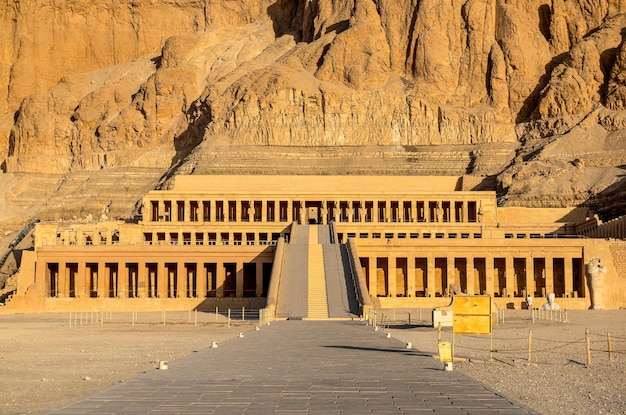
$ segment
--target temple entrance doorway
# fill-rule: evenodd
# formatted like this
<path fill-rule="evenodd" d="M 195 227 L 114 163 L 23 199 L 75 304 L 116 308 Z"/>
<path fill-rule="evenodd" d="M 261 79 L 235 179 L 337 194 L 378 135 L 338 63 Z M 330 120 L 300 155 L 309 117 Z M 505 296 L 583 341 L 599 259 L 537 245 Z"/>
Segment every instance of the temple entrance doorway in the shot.
<path fill-rule="evenodd" d="M 307 211 L 308 219 L 308 224 L 318 224 L 319 222 L 318 218 L 319 214 L 318 211 L 319 211 L 318 207 L 308 207 Z"/>

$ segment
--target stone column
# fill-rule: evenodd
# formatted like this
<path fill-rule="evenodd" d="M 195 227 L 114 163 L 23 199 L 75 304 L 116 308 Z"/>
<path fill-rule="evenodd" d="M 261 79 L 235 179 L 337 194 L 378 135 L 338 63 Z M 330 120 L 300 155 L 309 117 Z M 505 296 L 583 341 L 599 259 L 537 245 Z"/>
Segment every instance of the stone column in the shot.
<path fill-rule="evenodd" d="M 550 256 L 546 256 L 545 261 L 545 283 L 546 295 L 554 292 L 554 283 L 553 262 L 553 258 Z"/>
<path fill-rule="evenodd" d="M 216 296 L 221 299 L 224 295 L 225 272 L 224 263 L 222 262 L 217 262 L 216 267 L 216 272 L 217 276 L 216 279 Z"/>
<path fill-rule="evenodd" d="M 266 199 L 262 199 L 264 200 L 261 200 L 261 222 L 263 222 L 264 223 L 268 221 L 267 208 L 268 204 Z"/>
<path fill-rule="evenodd" d="M 387 272 L 388 278 L 388 284 L 387 291 L 389 297 L 397 297 L 397 257 L 394 255 L 389 255 L 387 263 L 388 263 L 388 268 Z"/>
<path fill-rule="evenodd" d="M 238 298 L 242 298 L 243 297 L 244 275 L 244 267 L 242 262 L 237 262 L 236 265 L 236 295 L 234 295 Z"/>
<path fill-rule="evenodd" d="M 449 208 L 450 209 L 449 216 L 449 222 L 451 223 L 455 223 L 456 221 L 456 210 L 455 201 L 450 201 Z"/>
<path fill-rule="evenodd" d="M 435 297 L 436 289 L 436 282 L 435 257 L 432 253 L 428 253 L 426 269 L 427 275 L 427 287 L 428 297 Z"/>
<path fill-rule="evenodd" d="M 514 297 L 515 292 L 514 287 L 516 278 L 513 258 L 511 253 L 508 253 L 505 258 L 505 265 L 506 287 L 507 297 Z M 519 286 L 518 289 L 519 291 Z"/>
<path fill-rule="evenodd" d="M 455 258 L 456 257 L 452 256 L 453 257 L 447 256 L 447 279 L 448 287 L 443 287 L 443 289 L 448 288 L 453 284 L 459 284 L 460 286 L 460 280 L 459 282 L 456 273 L 455 262 Z"/>
<path fill-rule="evenodd" d="M 58 282 L 57 285 L 57 298 L 63 298 L 68 297 L 69 289 L 69 282 L 67 266 L 66 262 L 59 262 Z"/>
<path fill-rule="evenodd" d="M 475 295 L 475 277 L 474 257 L 469 255 L 466 259 L 466 266 L 465 273 L 466 271 L 467 291 L 467 295 Z"/>
<path fill-rule="evenodd" d="M 424 219 L 426 223 L 431 222 L 431 217 L 430 204 L 430 199 L 429 201 L 428 199 L 424 201 Z"/>
<path fill-rule="evenodd" d="M 215 200 L 209 200 L 209 221 L 212 222 L 216 222 L 216 207 L 217 205 Z"/>
<path fill-rule="evenodd" d="M 408 291 L 407 295 L 414 298 L 416 289 L 415 288 L 415 256 L 411 255 L 407 257 L 407 291 Z"/>
<path fill-rule="evenodd" d="M 82 298 L 86 297 L 86 283 L 87 279 L 86 270 L 86 263 L 82 261 L 78 263 L 78 269 L 77 273 L 75 277 L 75 290 L 77 298 Z"/>
<path fill-rule="evenodd" d="M 568 256 L 564 256 L 564 277 L 565 297 L 573 297 L 573 272 L 572 257 Z"/>
<path fill-rule="evenodd" d="M 288 200 L 287 203 L 287 223 L 291 224 L 293 221 L 293 200 Z"/>
<path fill-rule="evenodd" d="M 127 298 L 128 286 L 128 281 L 127 272 L 121 271 L 120 269 L 120 265 L 118 262 L 117 267 L 117 273 L 116 277 L 117 283 L 117 288 L 116 293 L 118 298 Z M 122 268 L 124 265 L 122 263 Z"/>
<path fill-rule="evenodd" d="M 468 203 L 467 201 L 463 201 L 462 204 L 462 222 L 468 222 Z"/>
<path fill-rule="evenodd" d="M 415 200 L 411 200 L 410 203 L 410 221 L 413 222 L 417 222 L 417 207 L 416 202 Z"/>
<path fill-rule="evenodd" d="M 148 285 L 146 279 L 146 275 L 147 271 L 145 262 L 139 262 L 137 266 L 137 292 L 138 298 L 145 298 L 147 293 L 147 289 Z"/>
<path fill-rule="evenodd" d="M 106 272 L 106 266 L 105 262 L 98 262 L 97 279 L 97 298 L 103 298 L 107 296 L 107 288 L 108 284 Z"/>
<path fill-rule="evenodd" d="M 377 297 L 377 266 L 376 262 L 377 258 L 375 257 L 369 257 L 368 263 L 369 273 L 369 285 L 368 289 L 371 297 Z"/>
<path fill-rule="evenodd" d="M 242 200 L 236 199 L 235 202 L 235 213 L 234 222 L 241 222 L 243 221 L 242 214 Z"/>
<path fill-rule="evenodd" d="M 177 268 L 177 298 L 188 298 L 187 292 L 188 286 L 188 276 L 183 261 L 178 260 L 176 268 Z"/>
<path fill-rule="evenodd" d="M 263 294 L 263 264 L 260 260 L 255 262 L 256 268 L 256 279 L 255 296 L 260 298 Z"/>
<path fill-rule="evenodd" d="M 354 212 L 353 201 L 351 200 L 350 199 L 347 203 L 347 222 L 354 222 Z"/>
<path fill-rule="evenodd" d="M 184 222 L 190 222 L 191 220 L 191 201 L 187 199 L 186 198 L 183 202 L 184 216 Z"/>
<path fill-rule="evenodd" d="M 391 205 L 389 200 L 385 200 L 385 215 L 384 213 L 385 222 L 391 222 L 391 216 L 390 207 Z"/>
<path fill-rule="evenodd" d="M 167 298 L 167 287 L 170 276 L 166 266 L 164 262 L 159 262 L 157 266 L 157 272 L 156 276 L 157 280 L 157 298 Z"/>
<path fill-rule="evenodd" d="M 534 260 L 532 256 L 530 256 L 525 258 L 526 264 L 526 287 L 527 295 L 533 297 L 536 290 L 536 284 L 535 279 Z"/>
<path fill-rule="evenodd" d="M 485 259 L 486 285 L 486 289 L 487 293 L 493 296 L 495 295 L 494 288 L 494 257 L 491 255 L 487 255 Z"/>
<path fill-rule="evenodd" d="M 203 263 L 198 262 L 196 265 L 196 294 L 198 298 L 205 298 L 207 294 L 207 271 Z"/>
<path fill-rule="evenodd" d="M 165 217 L 164 217 L 165 213 L 165 201 L 161 199 L 159 201 L 158 199 L 158 204 L 157 221 L 162 220 L 158 217 L 160 216 L 163 216 L 165 221 Z M 99 242 L 100 241 L 96 242 L 99 243 Z"/>

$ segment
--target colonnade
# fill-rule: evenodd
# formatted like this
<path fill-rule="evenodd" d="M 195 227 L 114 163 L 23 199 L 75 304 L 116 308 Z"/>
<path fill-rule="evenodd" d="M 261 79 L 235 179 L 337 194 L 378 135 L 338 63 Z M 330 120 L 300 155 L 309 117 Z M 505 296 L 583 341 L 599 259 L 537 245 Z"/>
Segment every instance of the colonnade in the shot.
<path fill-rule="evenodd" d="M 458 290 L 469 295 L 480 294 L 489 294 L 499 297 L 524 297 L 528 295 L 536 297 L 544 297 L 548 293 L 554 292 L 559 297 L 586 297 L 583 259 L 569 256 L 522 257 L 485 255 L 467 256 L 446 256 L 442 254 L 420 256 L 419 255 L 382 255 L 359 256 L 363 272 L 366 279 L 370 295 L 374 297 L 437 297 L 448 296 L 451 290 Z"/>
<path fill-rule="evenodd" d="M 259 261 L 247 262 L 235 261 L 231 262 L 223 261 L 209 262 L 159 261 L 152 262 L 47 262 L 40 272 L 45 272 L 45 279 L 49 297 L 91 298 L 192 298 L 215 297 L 265 297 L 271 271 L 272 263 Z"/>
<path fill-rule="evenodd" d="M 480 200 L 431 200 L 427 199 L 419 200 L 382 199 L 372 200 L 300 200 L 296 199 L 284 200 L 263 199 L 259 200 L 193 200 L 184 198 L 180 200 L 150 199 L 144 201 L 144 214 L 150 222 L 280 222 L 319 223 L 326 224 L 333 220 L 337 222 L 475 222 L 481 221 Z"/>

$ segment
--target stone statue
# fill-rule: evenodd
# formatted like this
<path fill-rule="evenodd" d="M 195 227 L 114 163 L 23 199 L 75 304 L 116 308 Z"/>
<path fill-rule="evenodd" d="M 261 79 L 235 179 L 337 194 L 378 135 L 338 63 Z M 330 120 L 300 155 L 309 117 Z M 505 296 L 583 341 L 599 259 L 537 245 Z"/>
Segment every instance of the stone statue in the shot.
<path fill-rule="evenodd" d="M 349 205 L 346 212 L 347 213 L 348 221 L 349 222 L 351 222 L 353 220 L 354 208 L 350 205 Z"/>
<path fill-rule="evenodd" d="M 255 219 L 255 208 L 250 205 L 247 210 L 248 217 L 248 221 L 252 223 Z"/>
<path fill-rule="evenodd" d="M 304 204 L 305 203 L 301 203 L 299 210 L 299 223 L 301 224 L 305 224 L 306 210 Z"/>
<path fill-rule="evenodd" d="M 542 306 L 542 310 L 560 310 L 560 306 L 559 305 L 555 303 L 555 294 L 553 293 L 548 293 L 547 296 L 547 302 Z"/>
<path fill-rule="evenodd" d="M 335 204 L 333 210 L 333 219 L 335 222 L 339 222 L 341 211 L 337 204 Z"/>
<path fill-rule="evenodd" d="M 461 286 L 458 284 L 450 284 L 449 292 L 451 296 L 453 296 L 463 294 L 462 291 Z"/>
<path fill-rule="evenodd" d="M 365 222 L 366 218 L 366 209 L 361 205 L 358 210 L 359 220 L 359 222 Z"/>
<path fill-rule="evenodd" d="M 328 216 L 328 210 L 326 206 L 327 205 L 323 203 L 321 209 L 321 214 L 322 222 L 323 224 L 327 224 L 328 219 L 327 214 Z"/>
<path fill-rule="evenodd" d="M 604 284 L 604 277 L 606 273 L 606 269 L 604 265 L 602 265 L 599 257 L 595 257 L 590 259 L 590 260 L 586 265 L 587 280 L 590 293 L 591 301 L 590 309 L 597 310 L 603 309 L 603 305 L 602 301 Z"/>

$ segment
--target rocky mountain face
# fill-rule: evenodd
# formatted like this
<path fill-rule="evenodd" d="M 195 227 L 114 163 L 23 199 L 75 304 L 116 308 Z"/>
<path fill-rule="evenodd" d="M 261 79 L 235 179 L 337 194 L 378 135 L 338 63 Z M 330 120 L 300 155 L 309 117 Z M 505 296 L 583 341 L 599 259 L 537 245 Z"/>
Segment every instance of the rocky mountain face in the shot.
<path fill-rule="evenodd" d="M 92 1 L 8 0 L 0 5 L 0 155 L 4 210 L 14 212 L 27 197 L 19 177 L 58 177 L 58 186 L 44 186 L 48 210 L 63 211 L 62 187 L 91 175 L 144 169 L 151 174 L 138 174 L 138 189 L 153 186 L 178 173 L 228 171 L 226 160 L 249 160 L 238 172 L 262 172 L 275 161 L 293 158 L 293 165 L 283 167 L 297 172 L 304 165 L 328 167 L 330 172 L 359 173 L 392 171 L 407 174 L 446 173 L 491 177 L 496 184 L 502 203 L 535 206 L 567 206 L 581 204 L 606 208 L 606 214 L 623 214 L 624 186 L 620 180 L 626 160 L 626 47 L 622 38 L 626 25 L 626 0 L 144 0 Z M 126 214 L 125 209 L 111 210 L 112 200 L 137 200 L 140 195 L 121 195 L 112 181 L 109 197 L 104 185 L 97 198 L 65 212 L 71 217 L 99 213 Z M 342 167 L 326 163 L 334 157 Z"/>

